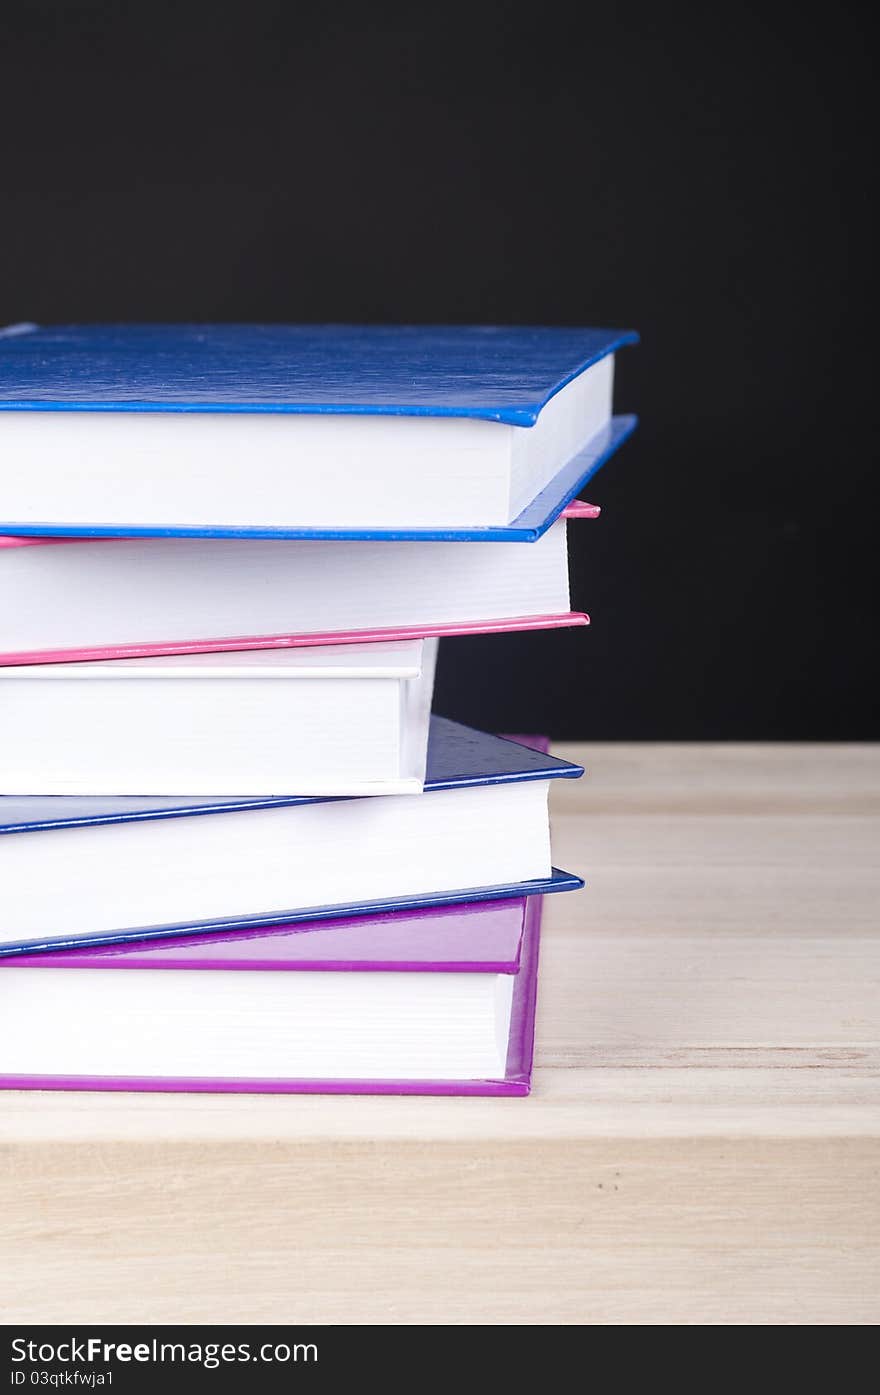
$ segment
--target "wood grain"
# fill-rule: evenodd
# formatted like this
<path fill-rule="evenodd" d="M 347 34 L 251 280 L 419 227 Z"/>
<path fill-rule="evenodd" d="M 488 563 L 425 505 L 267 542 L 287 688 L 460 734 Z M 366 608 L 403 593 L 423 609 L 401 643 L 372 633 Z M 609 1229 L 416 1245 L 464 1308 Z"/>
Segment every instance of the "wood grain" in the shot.
<path fill-rule="evenodd" d="M 559 782 L 554 809 L 554 860 L 588 875 L 586 892 L 547 899 L 535 1090 L 530 1100 L 428 1100 L 7 1094 L 0 1097 L 0 1317 L 4 1321 L 308 1321 L 473 1323 L 872 1323 L 880 1319 L 880 933 L 880 749 L 866 746 L 608 746 L 556 748 L 588 765 L 589 781 Z"/>

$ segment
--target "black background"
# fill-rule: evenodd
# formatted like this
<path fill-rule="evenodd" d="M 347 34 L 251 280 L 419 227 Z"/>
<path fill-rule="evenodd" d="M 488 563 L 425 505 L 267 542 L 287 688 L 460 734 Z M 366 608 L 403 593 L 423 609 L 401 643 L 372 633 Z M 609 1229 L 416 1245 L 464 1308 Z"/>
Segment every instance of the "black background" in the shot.
<path fill-rule="evenodd" d="M 870 319 L 869 49 L 852 8 L 676 7 L 618 4 L 403 7 L 285 3 L 226 6 L 110 5 L 31 4 L 5 16 L 0 78 L 3 194 L 0 321 L 160 319 L 604 324 L 638 327 L 644 342 L 619 357 L 617 409 L 641 413 L 640 433 L 586 491 L 604 515 L 574 528 L 574 604 L 592 612 L 591 630 L 447 642 L 436 706 L 475 725 L 589 738 L 863 738 L 878 734 L 872 688 L 874 371 L 864 347 Z"/>

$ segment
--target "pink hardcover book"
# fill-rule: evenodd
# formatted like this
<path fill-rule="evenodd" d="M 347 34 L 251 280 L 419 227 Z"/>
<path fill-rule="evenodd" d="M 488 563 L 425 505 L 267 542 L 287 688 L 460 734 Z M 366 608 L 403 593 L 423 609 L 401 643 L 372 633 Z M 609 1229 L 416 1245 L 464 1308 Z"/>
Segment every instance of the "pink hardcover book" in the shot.
<path fill-rule="evenodd" d="M 588 624 L 588 615 L 569 610 L 565 521 L 599 517 L 599 507 L 575 500 L 544 536 L 533 543 L 317 541 L 281 542 L 190 539 L 0 537 L 0 666 L 396 640 L 556 628 Z M 472 596 L 479 596 L 488 613 L 475 616 Z M 17 598 L 16 606 L 1 604 L 7 587 Z M 291 617 L 300 615 L 302 628 L 286 628 Z M 378 614 L 390 623 L 372 623 Z M 266 623 L 268 633 L 252 632 Z"/>
<path fill-rule="evenodd" d="M 530 1093 L 542 897 L 533 896 L 233 932 L 19 956 L 0 962 L 0 1089 L 520 1096 Z"/>

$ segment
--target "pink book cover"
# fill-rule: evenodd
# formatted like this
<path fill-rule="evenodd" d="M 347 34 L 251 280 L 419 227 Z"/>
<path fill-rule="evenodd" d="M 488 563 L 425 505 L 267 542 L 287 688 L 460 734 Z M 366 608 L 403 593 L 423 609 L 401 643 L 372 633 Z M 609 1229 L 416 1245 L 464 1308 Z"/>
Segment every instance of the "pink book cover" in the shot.
<path fill-rule="evenodd" d="M 465 972 L 515 975 L 507 1060 L 504 1078 L 483 1080 L 179 1078 L 7 1074 L 0 1069 L 0 1088 L 14 1090 L 125 1091 L 175 1092 L 523 1096 L 529 1094 L 532 1066 L 542 897 L 538 896 L 495 902 L 480 902 L 278 927 L 250 932 L 233 932 L 19 956 L 0 963 L 0 1002 L 4 992 L 15 993 L 15 974 L 22 969 L 105 969 L 112 973 L 154 969 L 185 971 L 220 969 L 242 972 L 315 970 L 330 972 Z M 112 981 L 108 975 L 107 991 L 112 993 Z"/>
<path fill-rule="evenodd" d="M 202 639 L 188 641 L 137 643 L 120 645 L 9 652 L 0 652 L 0 666 L 6 666 L 160 656 L 164 655 L 343 644 L 546 629 L 587 625 L 590 617 L 580 611 L 554 614 L 407 627 L 376 628 L 303 634 L 281 634 Z M 0 536 L 0 549 L 27 546 L 75 546 L 95 539 Z M 598 506 L 575 500 L 566 507 L 562 516 L 568 519 L 597 518 L 600 512 Z M 112 546 L 114 539 L 102 539 L 102 545 Z"/>

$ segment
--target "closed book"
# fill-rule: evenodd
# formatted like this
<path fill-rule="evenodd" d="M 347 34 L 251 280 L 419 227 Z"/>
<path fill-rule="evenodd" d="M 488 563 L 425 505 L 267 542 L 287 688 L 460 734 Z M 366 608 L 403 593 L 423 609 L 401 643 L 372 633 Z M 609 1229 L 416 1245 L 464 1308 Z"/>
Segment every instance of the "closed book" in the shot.
<path fill-rule="evenodd" d="M 532 1062 L 541 896 L 534 896 L 278 927 L 273 930 L 147 941 L 121 946 L 30 955 L 0 961 L 0 1088 L 515 1095 L 528 1094 Z"/>
<path fill-rule="evenodd" d="M 436 716 L 431 718 L 423 793 L 370 798 L 236 797 L 0 797 L 0 955 L 47 947 L 276 924 L 409 907 L 575 889 L 580 880 L 552 868 L 547 796 L 554 779 L 580 777 L 582 768 L 522 744 L 482 733 Z"/>
<path fill-rule="evenodd" d="M 437 639 L 227 652 L 0 668 L 0 795 L 369 795 L 418 793 L 423 789 Z"/>
<path fill-rule="evenodd" d="M 192 539 L 64 539 L 0 537 L 0 666 L 175 654 L 342 644 L 586 625 L 587 615 L 570 611 L 567 519 L 597 517 L 597 507 L 577 502 L 532 546 L 504 543 L 387 541 Z"/>
<path fill-rule="evenodd" d="M 637 337 L 629 332 L 603 329 L 250 325 L 23 326 L 0 330 L 0 447 L 5 463 L 0 532 L 16 535 L 136 535 L 420 538 L 530 540 L 540 535 L 633 428 L 632 418 L 611 418 L 614 354 Z"/>

